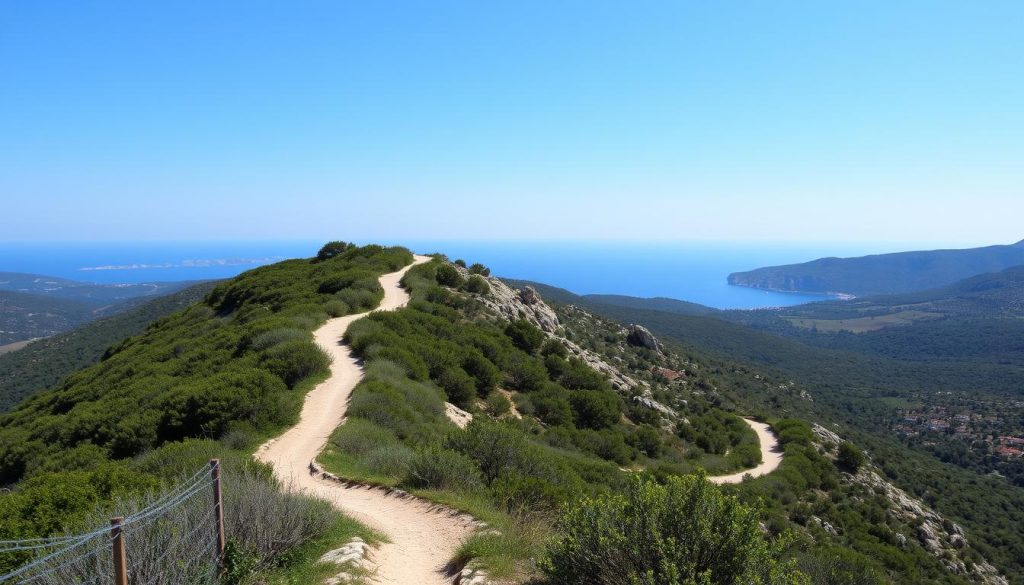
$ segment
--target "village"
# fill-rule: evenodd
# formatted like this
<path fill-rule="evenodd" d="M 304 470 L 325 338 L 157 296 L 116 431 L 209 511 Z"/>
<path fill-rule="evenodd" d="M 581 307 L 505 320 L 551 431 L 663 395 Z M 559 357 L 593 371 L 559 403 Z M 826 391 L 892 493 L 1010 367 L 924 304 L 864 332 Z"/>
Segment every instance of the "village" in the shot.
<path fill-rule="evenodd" d="M 985 408 L 979 409 L 980 401 L 972 401 L 973 412 L 961 404 L 956 407 L 936 406 L 897 410 L 892 430 L 905 437 L 919 439 L 922 446 L 933 447 L 944 438 L 950 438 L 964 442 L 975 453 L 987 453 L 1006 460 L 1021 458 L 1024 454 L 1024 401 L 1009 401 L 1005 403 L 984 403 Z"/>

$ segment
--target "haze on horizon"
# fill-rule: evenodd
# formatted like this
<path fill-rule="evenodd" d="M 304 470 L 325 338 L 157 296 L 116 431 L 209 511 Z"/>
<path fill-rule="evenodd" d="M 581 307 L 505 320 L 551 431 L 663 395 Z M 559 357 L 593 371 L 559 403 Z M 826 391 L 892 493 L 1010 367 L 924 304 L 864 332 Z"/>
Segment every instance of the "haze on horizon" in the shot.
<path fill-rule="evenodd" d="M 1023 4 L 1019 2 L 862 2 L 846 6 L 789 2 L 494 3 L 193 3 L 8 3 L 0 8 L 0 192 L 5 219 L 0 241 L 277 239 L 436 240 L 685 240 L 923 242 L 960 246 L 1016 242 L 1024 236 L 1024 147 Z"/>

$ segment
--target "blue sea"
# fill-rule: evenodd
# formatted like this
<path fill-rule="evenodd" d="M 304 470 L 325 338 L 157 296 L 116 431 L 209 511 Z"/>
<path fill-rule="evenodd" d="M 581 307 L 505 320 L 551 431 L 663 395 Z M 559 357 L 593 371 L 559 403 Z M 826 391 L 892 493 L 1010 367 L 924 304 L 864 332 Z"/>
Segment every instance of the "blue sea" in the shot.
<path fill-rule="evenodd" d="M 670 297 L 724 309 L 776 307 L 823 300 L 822 296 L 768 292 L 727 285 L 727 274 L 769 265 L 801 262 L 825 256 L 853 256 L 892 250 L 879 246 L 829 244 L 767 245 L 756 243 L 683 242 L 648 244 L 643 243 L 404 241 L 398 243 L 423 253 L 442 252 L 454 259 L 485 263 L 498 276 L 538 281 L 582 294 L 598 293 L 650 297 Z M 25 272 L 99 283 L 128 283 L 228 278 L 254 267 L 288 258 L 313 256 L 323 242 L 268 241 L 264 242 L 242 242 L 0 243 L 0 271 Z"/>

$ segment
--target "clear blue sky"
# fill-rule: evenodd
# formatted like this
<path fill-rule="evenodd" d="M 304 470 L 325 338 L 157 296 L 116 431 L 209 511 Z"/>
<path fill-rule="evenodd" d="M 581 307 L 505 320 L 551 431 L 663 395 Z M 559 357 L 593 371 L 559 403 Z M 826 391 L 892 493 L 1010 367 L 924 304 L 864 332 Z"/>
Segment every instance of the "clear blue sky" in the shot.
<path fill-rule="evenodd" d="M 634 240 L 923 241 L 956 244 L 1011 242 L 1024 237 L 1024 1 L 695 2 L 294 2 L 232 1 L 116 2 L 16 0 L 0 3 L 0 240 L 293 238 L 404 239 L 611 239 Z"/>

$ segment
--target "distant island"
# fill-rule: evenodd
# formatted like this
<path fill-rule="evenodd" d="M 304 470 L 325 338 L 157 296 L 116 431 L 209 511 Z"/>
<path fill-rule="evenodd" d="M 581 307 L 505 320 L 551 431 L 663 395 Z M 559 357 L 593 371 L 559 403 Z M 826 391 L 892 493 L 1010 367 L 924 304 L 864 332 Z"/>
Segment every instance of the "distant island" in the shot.
<path fill-rule="evenodd" d="M 998 245 L 978 248 L 904 252 L 849 258 L 823 258 L 806 263 L 759 268 L 751 271 L 729 274 L 728 284 L 773 291 L 860 296 L 907 293 L 942 287 L 980 274 L 998 272 L 1015 266 L 1024 265 L 1024 240 L 1011 245 Z"/>

